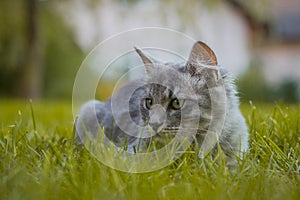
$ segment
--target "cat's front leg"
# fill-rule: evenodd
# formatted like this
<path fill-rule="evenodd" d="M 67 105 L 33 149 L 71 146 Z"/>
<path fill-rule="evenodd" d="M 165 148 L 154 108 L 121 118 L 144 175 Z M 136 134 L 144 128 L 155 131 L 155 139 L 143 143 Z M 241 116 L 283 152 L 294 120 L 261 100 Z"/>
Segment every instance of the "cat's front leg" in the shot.
<path fill-rule="evenodd" d="M 235 168 L 239 159 L 243 159 L 248 150 L 248 134 L 247 127 L 245 124 L 241 123 L 239 128 L 232 130 L 230 134 L 226 135 L 226 137 L 222 137 L 219 143 L 222 150 L 225 153 L 226 157 L 226 163 L 229 168 Z"/>

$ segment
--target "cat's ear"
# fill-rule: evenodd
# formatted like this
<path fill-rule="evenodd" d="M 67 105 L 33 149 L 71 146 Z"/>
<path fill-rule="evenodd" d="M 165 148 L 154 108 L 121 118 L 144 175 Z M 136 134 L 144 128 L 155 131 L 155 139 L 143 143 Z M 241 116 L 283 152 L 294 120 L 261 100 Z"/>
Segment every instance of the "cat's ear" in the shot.
<path fill-rule="evenodd" d="M 151 73 L 152 72 L 154 67 L 154 63 L 153 59 L 152 59 L 140 50 L 139 48 L 135 47 L 134 46 L 135 50 L 141 58 L 144 64 L 147 74 Z"/>
<path fill-rule="evenodd" d="M 200 41 L 198 41 L 193 45 L 188 61 L 188 63 L 192 64 L 196 64 L 196 65 L 201 63 L 202 64 L 213 66 L 217 66 L 217 59 L 215 53 L 204 43 Z"/>
<path fill-rule="evenodd" d="M 187 70 L 192 76 L 199 75 L 204 75 L 204 73 L 215 80 L 219 80 L 220 78 L 220 73 L 217 65 L 218 65 L 216 56 L 214 52 L 204 43 L 200 41 L 197 41 L 193 46 L 186 65 L 187 69 Z"/>

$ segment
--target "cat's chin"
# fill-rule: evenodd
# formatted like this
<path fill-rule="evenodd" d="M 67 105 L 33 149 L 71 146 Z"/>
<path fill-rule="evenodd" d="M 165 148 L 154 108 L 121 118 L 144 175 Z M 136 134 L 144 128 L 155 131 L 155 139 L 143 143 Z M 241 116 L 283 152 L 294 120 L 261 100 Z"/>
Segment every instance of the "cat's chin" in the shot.
<path fill-rule="evenodd" d="M 148 136 L 149 138 L 152 137 L 156 136 L 160 137 L 168 135 L 166 136 L 172 136 L 176 135 L 176 134 L 179 129 L 180 128 L 168 127 L 160 127 L 159 129 L 155 130 L 149 125 L 148 125 L 144 128 L 144 132 L 143 134 L 144 136 Z"/>
<path fill-rule="evenodd" d="M 155 131 L 151 126 L 147 125 L 148 126 L 143 127 L 141 131 L 141 133 L 139 137 L 144 138 L 151 138 L 156 136 L 159 132 Z"/>

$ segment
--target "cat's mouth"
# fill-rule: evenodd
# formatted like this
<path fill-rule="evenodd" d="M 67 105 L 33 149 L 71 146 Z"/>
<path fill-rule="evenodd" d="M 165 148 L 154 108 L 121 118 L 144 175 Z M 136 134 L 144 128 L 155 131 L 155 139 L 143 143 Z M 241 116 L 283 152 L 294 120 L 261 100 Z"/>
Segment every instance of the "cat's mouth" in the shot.
<path fill-rule="evenodd" d="M 181 131 L 181 128 L 179 127 L 164 127 L 164 128 L 156 134 L 159 136 L 175 136 L 180 129 Z"/>
<path fill-rule="evenodd" d="M 180 127 L 165 127 L 159 132 L 152 135 L 154 136 L 151 137 L 149 145 L 154 145 L 151 147 L 155 147 L 155 149 L 159 149 L 170 143 L 173 143 L 179 140 L 180 141 L 181 141 L 186 138 L 183 136 L 187 136 L 190 135 L 195 132 L 195 134 L 199 135 L 203 135 L 200 133 L 196 131 L 201 131 L 206 132 L 207 130 L 195 128 L 190 128 L 184 127 L 186 128 Z M 189 142 L 189 140 L 187 137 L 186 140 L 187 138 Z"/>
<path fill-rule="evenodd" d="M 158 137 L 162 138 L 166 137 L 171 138 L 175 137 L 178 133 L 184 135 L 193 132 L 195 132 L 195 134 L 204 134 L 209 130 L 205 129 L 198 128 L 184 127 L 166 127 L 160 128 L 162 129 L 158 131 L 154 131 L 152 127 L 150 126 L 151 127 L 150 132 L 151 132 L 151 136 L 149 137 Z"/>
<path fill-rule="evenodd" d="M 156 134 L 160 136 L 162 135 L 166 135 L 166 134 L 171 136 L 172 135 L 174 136 L 175 135 L 180 132 L 180 133 L 184 134 L 186 132 L 194 132 L 198 134 L 200 134 L 200 131 L 203 135 L 204 134 L 209 130 L 207 129 L 199 128 L 183 127 L 185 128 L 181 127 L 166 127 L 161 130 L 161 131 Z"/>
<path fill-rule="evenodd" d="M 152 126 L 148 125 L 149 126 L 145 129 L 147 129 L 147 133 L 148 133 L 150 137 L 160 137 L 168 135 L 169 136 L 175 136 L 180 129 L 181 131 L 181 128 L 179 127 L 162 127 L 164 126 L 157 128 L 153 128 Z"/>
<path fill-rule="evenodd" d="M 155 133 L 155 136 L 154 134 L 152 138 L 151 136 L 151 143 L 155 145 L 155 147 L 159 149 L 160 148 L 171 142 L 171 141 L 176 135 L 179 129 L 179 127 L 165 127 L 160 130 L 160 131 Z"/>
<path fill-rule="evenodd" d="M 166 127 L 162 129 L 162 132 L 175 132 L 181 129 L 180 127 Z"/>

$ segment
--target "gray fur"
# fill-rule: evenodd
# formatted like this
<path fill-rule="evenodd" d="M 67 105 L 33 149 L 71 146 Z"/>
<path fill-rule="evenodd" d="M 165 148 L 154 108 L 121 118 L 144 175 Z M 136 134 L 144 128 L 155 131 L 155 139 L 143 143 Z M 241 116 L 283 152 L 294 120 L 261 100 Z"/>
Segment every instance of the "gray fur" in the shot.
<path fill-rule="evenodd" d="M 96 137 L 99 132 L 104 128 L 106 136 L 118 146 L 121 147 L 124 143 L 128 144 L 128 151 L 133 152 L 134 147 L 137 147 L 140 137 L 141 127 L 148 127 L 143 131 L 149 134 L 153 131 L 157 134 L 153 137 L 158 138 L 165 134 L 175 133 L 181 128 L 189 128 L 197 119 L 197 144 L 203 143 L 203 137 L 212 124 L 212 118 L 217 119 L 224 115 L 225 119 L 220 135 L 219 140 L 220 146 L 228 157 L 228 165 L 235 165 L 234 155 L 239 156 L 248 150 L 248 132 L 245 120 L 239 109 L 239 101 L 233 79 L 229 72 L 222 68 L 211 64 L 217 64 L 216 58 L 211 49 L 203 43 L 199 42 L 194 45 L 189 59 L 187 63 L 157 63 L 153 62 L 144 55 L 141 50 L 136 49 L 138 53 L 142 58 L 146 68 L 147 76 L 129 83 L 124 86 L 106 102 L 102 102 L 94 100 L 88 102 L 82 106 L 76 126 L 76 141 L 80 142 L 84 142 L 86 133 L 89 133 Z M 219 88 L 224 88 L 226 96 L 224 101 L 218 98 L 212 98 L 210 89 Z M 177 97 L 182 104 L 180 109 L 176 110 L 171 104 Z M 151 97 L 153 105 L 149 110 L 145 104 L 145 99 Z M 149 135 L 142 139 L 143 143 L 142 148 L 148 145 L 151 138 Z M 197 102 L 200 112 L 192 106 L 188 106 L 190 102 Z M 216 97 L 221 96 L 220 90 L 216 90 Z M 225 111 L 217 107 L 225 106 Z"/>

